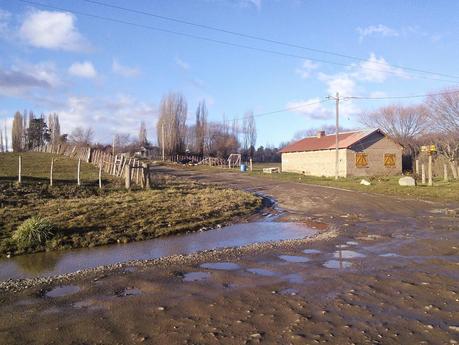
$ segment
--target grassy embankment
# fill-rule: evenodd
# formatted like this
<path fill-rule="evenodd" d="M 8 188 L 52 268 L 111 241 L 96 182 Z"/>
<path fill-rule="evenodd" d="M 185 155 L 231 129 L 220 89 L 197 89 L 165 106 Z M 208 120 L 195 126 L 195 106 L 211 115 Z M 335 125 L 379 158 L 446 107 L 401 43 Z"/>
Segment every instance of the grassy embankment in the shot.
<path fill-rule="evenodd" d="M 451 180 L 445 183 L 442 178 L 435 178 L 433 188 L 419 183 L 416 187 L 406 187 L 398 185 L 398 181 L 401 176 L 381 177 L 364 177 L 371 182 L 370 186 L 360 185 L 362 177 L 340 178 L 338 181 L 333 178 L 308 176 L 294 173 L 266 174 L 263 173 L 263 168 L 272 167 L 280 167 L 279 163 L 259 163 L 254 165 L 253 172 L 241 173 L 244 174 L 261 177 L 269 179 L 276 179 L 289 182 L 295 182 L 333 187 L 382 194 L 418 199 L 438 201 L 459 201 L 459 180 Z M 189 169 L 206 170 L 210 172 L 228 171 L 228 169 L 204 166 L 194 166 Z M 240 173 L 238 169 L 232 169 L 231 171 Z"/>
<path fill-rule="evenodd" d="M 61 156 L 56 157 L 54 177 L 55 184 L 52 188 L 48 184 L 49 170 L 51 155 L 40 153 L 23 153 L 23 185 L 17 186 L 17 155 L 9 153 L 0 154 L 0 256 L 30 252 L 94 246 L 148 239 L 170 234 L 199 229 L 230 221 L 235 217 L 249 214 L 262 205 L 260 199 L 248 193 L 219 187 L 205 185 L 182 179 L 177 179 L 165 176 L 154 176 L 151 190 L 136 190 L 128 193 L 121 186 L 120 181 L 108 176 L 104 176 L 104 187 L 101 191 L 97 187 L 98 169 L 89 164 L 82 164 L 82 186 L 76 186 L 76 161 Z M 36 245 L 21 249 L 13 239 L 13 233 L 23 222 L 32 217 L 40 217 L 54 226 L 53 236 L 40 245 Z"/>

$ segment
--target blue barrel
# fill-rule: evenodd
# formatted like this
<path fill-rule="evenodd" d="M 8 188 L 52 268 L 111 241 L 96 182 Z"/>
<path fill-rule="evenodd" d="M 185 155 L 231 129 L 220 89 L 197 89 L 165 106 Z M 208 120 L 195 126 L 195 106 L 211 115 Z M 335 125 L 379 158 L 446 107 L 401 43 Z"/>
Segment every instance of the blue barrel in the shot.
<path fill-rule="evenodd" d="M 245 164 L 241 164 L 240 169 L 241 172 L 246 172 L 247 170 L 247 166 Z"/>

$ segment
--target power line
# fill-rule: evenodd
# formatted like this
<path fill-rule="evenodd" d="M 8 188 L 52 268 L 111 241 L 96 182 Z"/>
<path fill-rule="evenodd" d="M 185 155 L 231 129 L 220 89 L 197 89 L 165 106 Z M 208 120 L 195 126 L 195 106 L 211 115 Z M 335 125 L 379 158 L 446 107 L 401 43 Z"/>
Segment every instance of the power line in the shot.
<path fill-rule="evenodd" d="M 451 91 L 436 93 L 420 94 L 416 95 L 396 96 L 392 96 L 372 97 L 365 97 L 355 96 L 345 97 L 346 99 L 367 100 L 378 100 L 399 99 L 420 98 L 422 98 L 430 96 L 435 96 L 453 94 L 459 93 L 459 90 L 453 90 L 455 91 Z"/>
<path fill-rule="evenodd" d="M 134 9 L 116 5 L 94 0 L 80 0 L 88 3 L 133 13 L 152 17 L 164 20 L 192 26 L 214 31 L 249 39 L 256 40 L 279 45 L 294 48 L 330 55 L 359 61 L 367 61 L 367 59 L 355 56 L 319 49 L 282 41 L 245 33 L 235 31 L 189 21 L 181 19 L 175 18 L 141 10 Z M 385 62 L 374 61 L 371 63 L 401 69 L 414 72 L 459 79 L 459 76 L 436 72 L 415 68 L 385 63 Z"/>
<path fill-rule="evenodd" d="M 253 117 L 261 117 L 278 113 L 288 112 L 289 111 L 296 110 L 310 106 L 315 105 L 321 104 L 322 103 L 329 102 L 329 100 L 328 99 L 324 99 L 322 100 L 313 102 L 299 105 L 294 107 L 289 107 L 282 109 L 266 112 L 255 114 L 254 113 Z M 233 118 L 232 121 L 237 121 L 247 119 L 250 115 L 246 116 L 245 116 L 238 118 Z"/>
<path fill-rule="evenodd" d="M 172 30 L 165 29 L 147 25 L 136 23 L 114 18 L 102 16 L 65 8 L 57 6 L 40 3 L 28 0 L 16 0 L 16 1 L 42 7 L 68 12 L 74 14 L 111 22 L 128 25 L 160 32 L 206 41 L 223 45 L 234 47 L 276 55 L 299 59 L 307 59 L 318 62 L 340 66 L 349 67 L 353 67 L 350 65 L 337 62 L 314 58 L 308 56 L 286 53 L 279 51 L 268 49 L 255 47 L 216 39 Z M 436 78 L 432 78 L 424 76 L 416 76 L 416 78 L 452 83 L 456 83 L 459 81 Z M 383 70 L 361 66 L 362 69 L 380 72 Z M 386 70 L 385 72 L 391 74 L 398 75 L 397 71 Z"/>

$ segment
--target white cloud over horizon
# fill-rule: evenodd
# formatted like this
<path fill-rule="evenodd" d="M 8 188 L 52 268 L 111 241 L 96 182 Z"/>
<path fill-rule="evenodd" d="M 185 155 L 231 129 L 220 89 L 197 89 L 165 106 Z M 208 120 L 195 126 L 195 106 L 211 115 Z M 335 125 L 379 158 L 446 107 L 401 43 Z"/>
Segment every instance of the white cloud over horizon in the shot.
<path fill-rule="evenodd" d="M 0 95 L 7 96 L 20 97 L 25 95 L 34 89 L 48 90 L 60 86 L 62 83 L 59 77 L 54 64 L 50 62 L 43 62 L 35 64 L 30 64 L 22 63 L 6 68 L 0 67 Z"/>
<path fill-rule="evenodd" d="M 134 77 L 139 76 L 140 72 L 139 68 L 126 66 L 118 62 L 118 60 L 114 59 L 113 58 L 112 66 L 112 70 L 114 73 L 127 78 L 130 77 Z"/>
<path fill-rule="evenodd" d="M 300 78 L 306 79 L 310 77 L 312 72 L 318 68 L 319 66 L 319 64 L 313 62 L 313 61 L 306 59 L 305 59 L 300 67 L 295 70 L 296 73 L 302 77 Z"/>
<path fill-rule="evenodd" d="M 157 120 L 158 114 L 157 108 L 154 104 L 141 101 L 132 96 L 124 94 L 119 94 L 113 97 L 70 96 L 59 106 L 55 108 L 50 108 L 48 112 L 56 112 L 59 116 L 63 132 L 69 133 L 76 127 L 93 128 L 97 141 L 109 142 L 114 134 L 128 134 L 134 137 L 138 134 L 140 121 L 146 121 L 149 132 L 148 136 L 150 140 L 155 136 L 153 131 Z"/>
<path fill-rule="evenodd" d="M 388 37 L 397 37 L 401 34 L 396 30 L 394 29 L 382 24 L 377 24 L 379 25 L 371 25 L 363 28 L 359 27 L 356 29 L 359 34 L 359 40 L 362 41 L 366 38 L 369 37 L 373 36 Z"/>
<path fill-rule="evenodd" d="M 322 104 L 324 103 L 318 103 L 322 100 L 319 98 L 313 98 L 305 100 L 299 100 L 291 101 L 287 103 L 286 107 L 289 108 L 289 112 L 300 114 L 305 116 L 313 120 L 325 120 L 329 119 L 333 116 L 333 112 L 329 109 Z"/>
<path fill-rule="evenodd" d="M 181 68 L 181 69 L 185 71 L 189 71 L 191 67 L 189 63 L 185 61 L 178 57 L 176 57 L 175 60 L 176 65 Z"/>
<path fill-rule="evenodd" d="M 57 50 L 74 51 L 83 51 L 89 49 L 89 43 L 80 33 L 76 27 L 76 18 L 72 13 L 54 11 L 38 10 L 34 9 L 28 11 L 25 15 L 19 30 L 19 36 L 24 42 L 33 47 Z"/>
<path fill-rule="evenodd" d="M 68 72 L 70 75 L 82 78 L 91 79 L 96 78 L 98 74 L 92 62 L 88 61 L 83 61 L 85 62 L 76 62 L 71 65 L 68 70 Z"/>

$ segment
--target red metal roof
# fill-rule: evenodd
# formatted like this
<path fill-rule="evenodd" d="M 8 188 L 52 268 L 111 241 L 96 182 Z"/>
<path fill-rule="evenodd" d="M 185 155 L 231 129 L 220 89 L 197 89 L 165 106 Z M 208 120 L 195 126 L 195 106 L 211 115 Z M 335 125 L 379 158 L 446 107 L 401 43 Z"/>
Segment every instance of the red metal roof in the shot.
<path fill-rule="evenodd" d="M 308 137 L 300 140 L 289 145 L 280 150 L 280 153 L 296 152 L 309 151 L 328 150 L 336 148 L 336 137 L 335 133 L 330 135 L 326 135 L 320 138 L 316 136 L 312 137 Z M 339 133 L 339 148 L 342 149 L 347 148 L 372 134 L 377 131 L 382 132 L 378 129 L 373 129 L 369 130 Z"/>

